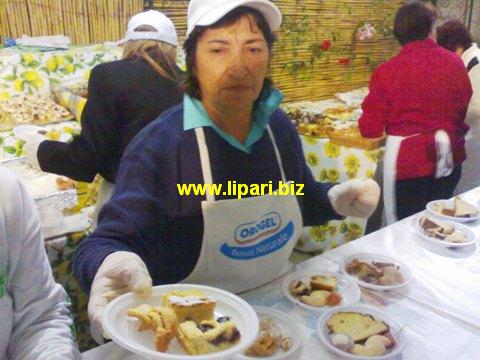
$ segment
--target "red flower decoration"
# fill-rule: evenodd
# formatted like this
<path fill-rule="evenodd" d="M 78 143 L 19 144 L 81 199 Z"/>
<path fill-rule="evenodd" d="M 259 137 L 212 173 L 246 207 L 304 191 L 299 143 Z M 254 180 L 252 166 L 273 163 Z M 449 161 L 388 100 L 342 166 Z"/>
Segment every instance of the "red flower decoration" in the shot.
<path fill-rule="evenodd" d="M 349 58 L 343 58 L 341 59 L 337 62 L 341 65 L 347 66 L 351 64 L 351 59 Z"/>
<path fill-rule="evenodd" d="M 325 40 L 322 42 L 321 49 L 321 50 L 326 51 L 330 48 L 332 44 L 330 40 Z"/>

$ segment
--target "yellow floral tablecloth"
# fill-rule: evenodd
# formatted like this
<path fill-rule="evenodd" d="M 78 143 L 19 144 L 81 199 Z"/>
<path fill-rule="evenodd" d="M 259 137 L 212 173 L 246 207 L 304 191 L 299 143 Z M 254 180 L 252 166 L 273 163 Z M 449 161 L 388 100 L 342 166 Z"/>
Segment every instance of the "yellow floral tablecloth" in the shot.
<path fill-rule="evenodd" d="M 363 150 L 336 145 L 331 143 L 328 139 L 308 137 L 300 135 L 307 163 L 316 181 L 332 183 L 343 182 L 349 179 L 358 178 L 373 178 L 378 164 L 383 155 L 383 148 L 372 150 Z M 305 227 L 296 248 L 301 251 L 319 253 L 336 247 L 363 236 L 366 225 L 366 220 L 348 217 L 344 220 L 328 222 L 320 226 Z"/>
<path fill-rule="evenodd" d="M 88 296 L 81 289 L 76 279 L 73 274 L 72 261 L 76 248 L 85 235 L 85 232 L 80 232 L 76 233 L 71 233 L 58 238 L 46 240 L 45 245 L 46 251 L 52 267 L 54 277 L 65 289 L 70 299 L 72 315 L 73 315 L 77 341 L 81 350 L 84 351 L 97 346 L 90 334 L 87 312 Z"/>
<path fill-rule="evenodd" d="M 38 93 L 50 96 L 50 86 L 88 79 L 91 68 L 100 63 L 120 59 L 122 50 L 119 46 L 102 44 L 104 45 L 74 46 L 68 50 L 40 51 L 31 51 L 13 47 L 0 49 L 0 100 L 9 98 L 23 93 L 33 95 Z"/>

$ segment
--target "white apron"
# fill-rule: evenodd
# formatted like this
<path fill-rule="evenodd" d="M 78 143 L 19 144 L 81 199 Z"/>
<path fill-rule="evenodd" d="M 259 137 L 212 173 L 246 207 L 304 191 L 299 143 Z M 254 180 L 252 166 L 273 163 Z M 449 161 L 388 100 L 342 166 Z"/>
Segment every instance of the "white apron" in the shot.
<path fill-rule="evenodd" d="M 206 200 L 202 202 L 202 211 L 204 223 L 204 231 L 200 256 L 192 273 L 181 282 L 203 284 L 217 287 L 238 293 L 260 286 L 271 281 L 286 272 L 291 266 L 289 258 L 302 230 L 302 217 L 295 195 L 281 196 L 268 195 L 251 197 L 242 199 L 217 200 L 207 192 Z M 205 140 L 203 128 L 196 128 L 195 132 L 199 149 L 203 176 L 205 184 L 212 184 L 212 176 L 208 151 Z M 283 183 L 286 181 L 281 159 L 276 143 L 270 128 L 266 127 L 274 148 Z"/>
<path fill-rule="evenodd" d="M 94 210 L 92 214 L 92 226 L 94 230 L 97 226 L 98 222 L 98 216 L 101 209 L 110 199 L 112 195 L 114 190 L 115 184 L 109 182 L 104 179 L 102 179 L 99 184 L 97 200 Z"/>
<path fill-rule="evenodd" d="M 388 135 L 386 140 L 383 171 L 383 196 L 386 225 L 390 225 L 397 221 L 395 188 L 397 163 L 398 155 L 402 141 L 407 138 L 420 135 L 416 134 L 405 137 L 399 136 Z M 437 151 L 436 161 L 437 159 L 435 178 L 444 177 L 450 175 L 453 170 L 453 160 L 450 140 L 447 133 L 443 130 L 439 130 L 435 133 L 436 153 Z"/>

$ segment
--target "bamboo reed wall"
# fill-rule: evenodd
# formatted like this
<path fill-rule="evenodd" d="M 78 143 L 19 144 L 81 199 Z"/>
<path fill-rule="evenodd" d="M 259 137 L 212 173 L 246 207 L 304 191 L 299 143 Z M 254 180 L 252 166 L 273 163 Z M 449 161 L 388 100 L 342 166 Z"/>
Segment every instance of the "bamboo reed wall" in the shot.
<path fill-rule="evenodd" d="M 318 99 L 330 97 L 335 93 L 367 85 L 372 71 L 380 63 L 388 59 L 396 53 L 398 46 L 391 33 L 394 14 L 403 0 L 273 0 L 282 10 L 284 20 L 278 35 L 271 66 L 271 75 L 278 88 L 284 92 L 286 101 L 306 99 Z M 142 9 L 144 4 L 143 0 L 0 0 L 0 35 L 4 34 L 14 37 L 19 37 L 24 33 L 30 35 L 41 35 L 62 33 L 71 37 L 73 42 L 77 44 L 95 43 L 118 40 L 123 36 L 128 18 Z M 186 14 L 189 0 L 153 0 L 153 6 L 167 15 L 174 21 L 181 41 L 186 30 Z M 376 34 L 370 39 L 362 41 L 355 38 L 354 33 L 363 23 L 370 23 L 376 30 Z"/>
<path fill-rule="evenodd" d="M 393 19 L 396 12 L 403 0 L 278 0 L 274 1 L 282 11 L 283 21 L 274 50 L 271 69 L 271 75 L 276 85 L 285 95 L 285 101 L 328 98 L 337 92 L 346 91 L 367 85 L 374 68 L 394 55 L 399 48 L 392 35 Z M 153 7 L 167 14 L 175 23 L 181 39 L 186 30 L 186 11 L 189 1 L 181 0 L 153 0 Z M 356 31 L 363 23 L 371 23 L 377 31 L 372 39 L 361 41 L 356 39 L 354 35 Z M 326 40 L 331 44 L 328 50 L 322 50 L 322 45 L 327 46 Z"/>
<path fill-rule="evenodd" d="M 84 44 L 99 43 L 107 41 L 116 41 L 123 37 L 129 17 L 143 10 L 144 0 L 0 0 L 0 36 L 7 36 L 15 38 L 20 37 L 24 34 L 31 36 L 62 34 L 69 36 L 74 44 Z"/>

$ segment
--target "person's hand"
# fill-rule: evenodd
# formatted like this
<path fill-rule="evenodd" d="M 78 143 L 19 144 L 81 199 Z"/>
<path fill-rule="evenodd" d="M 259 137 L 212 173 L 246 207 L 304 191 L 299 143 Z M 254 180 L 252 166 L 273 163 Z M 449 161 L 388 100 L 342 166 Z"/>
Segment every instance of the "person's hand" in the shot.
<path fill-rule="evenodd" d="M 88 315 L 90 322 L 92 336 L 98 343 L 102 343 L 101 337 L 104 337 L 101 322 L 104 309 L 109 302 L 115 298 L 127 292 L 131 291 L 141 296 L 147 296 L 151 295 L 152 289 L 152 281 L 145 264 L 137 254 L 131 252 L 119 251 L 111 254 L 106 257 L 99 268 L 92 284 L 88 306 Z"/>
<path fill-rule="evenodd" d="M 38 160 L 37 153 L 41 142 L 48 140 L 43 135 L 37 134 L 25 134 L 20 137 L 24 142 L 23 148 L 24 154 L 29 164 L 33 166 L 40 167 Z"/>
<path fill-rule="evenodd" d="M 380 195 L 380 189 L 377 183 L 370 179 L 353 179 L 334 186 L 328 191 L 328 196 L 331 202 L 333 208 L 339 215 L 346 216 L 350 216 L 358 218 L 365 218 L 370 216 L 376 209 Z"/>

